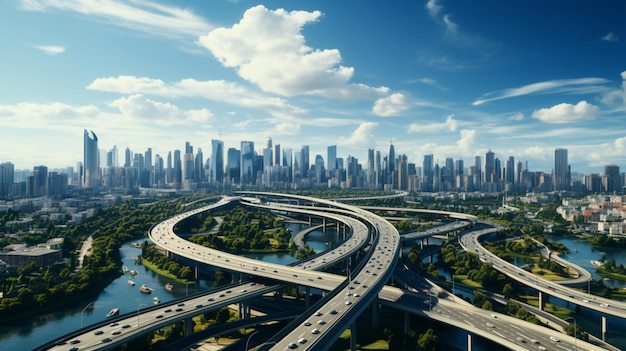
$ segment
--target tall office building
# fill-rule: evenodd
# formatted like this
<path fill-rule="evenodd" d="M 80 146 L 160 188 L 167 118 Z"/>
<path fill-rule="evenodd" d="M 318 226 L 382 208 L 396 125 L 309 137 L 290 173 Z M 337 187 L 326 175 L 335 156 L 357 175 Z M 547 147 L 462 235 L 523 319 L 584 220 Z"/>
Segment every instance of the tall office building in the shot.
<path fill-rule="evenodd" d="M 5 162 L 0 164 L 0 197 L 11 195 L 14 181 L 14 165 L 10 162 Z"/>
<path fill-rule="evenodd" d="M 241 155 L 240 150 L 233 148 L 229 148 L 227 151 L 227 166 L 226 176 L 229 183 L 234 184 L 240 184 L 241 169 L 240 165 L 241 159 Z"/>
<path fill-rule="evenodd" d="M 205 171 L 205 165 L 203 153 L 202 148 L 198 148 L 194 161 L 194 180 L 197 182 L 202 182 L 206 180 Z"/>
<path fill-rule="evenodd" d="M 210 179 L 211 183 L 218 184 L 223 183 L 224 167 L 224 146 L 223 141 L 212 139 L 212 152 L 210 162 L 211 162 L 210 173 Z"/>
<path fill-rule="evenodd" d="M 327 147 L 327 170 L 331 171 L 337 168 L 336 165 L 337 147 L 336 145 L 332 145 Z"/>
<path fill-rule="evenodd" d="M 274 147 L 274 165 L 276 166 L 280 166 L 281 164 L 281 153 L 280 144 L 275 144 Z"/>
<path fill-rule="evenodd" d="M 83 172 L 82 181 L 83 179 L 83 187 L 88 188 L 96 188 L 101 186 L 100 166 L 99 159 L 98 139 L 93 131 L 87 131 L 85 128 L 84 133 L 84 149 Z"/>
<path fill-rule="evenodd" d="M 485 157 L 486 161 L 485 160 L 484 181 L 486 183 L 491 183 L 496 181 L 495 176 L 496 171 L 495 158 L 495 154 L 490 150 L 486 153 Z"/>
<path fill-rule="evenodd" d="M 422 191 L 432 191 L 433 173 L 433 154 L 427 154 L 429 155 L 424 155 L 422 171 L 423 172 L 422 177 Z"/>
<path fill-rule="evenodd" d="M 256 171 L 254 166 L 255 162 L 254 146 L 254 142 L 250 141 L 241 141 L 241 158 L 240 165 L 241 169 L 240 180 L 241 184 L 256 184 Z"/>
<path fill-rule="evenodd" d="M 132 161 L 132 154 L 131 150 L 127 147 L 125 150 L 125 160 L 124 167 L 131 167 Z"/>
<path fill-rule="evenodd" d="M 505 175 L 505 179 L 506 183 L 512 184 L 516 184 L 515 178 L 516 180 L 515 173 L 516 175 L 515 168 L 515 161 L 513 156 L 510 156 L 507 160 L 506 164 Z"/>
<path fill-rule="evenodd" d="M 570 179 L 569 178 L 568 153 L 567 149 L 561 148 L 556 148 L 555 151 L 555 162 L 553 178 L 554 182 L 554 189 L 558 191 L 559 190 L 569 190 Z"/>
<path fill-rule="evenodd" d="M 307 145 L 303 145 L 301 150 L 301 154 L 300 164 L 301 170 L 300 174 L 301 178 L 307 178 L 308 176 L 308 171 L 310 167 L 309 154 L 309 146 Z"/>
<path fill-rule="evenodd" d="M 607 193 L 611 193 L 622 194 L 622 185 L 619 166 L 615 165 L 606 165 L 604 170 L 603 185 L 604 189 Z"/>

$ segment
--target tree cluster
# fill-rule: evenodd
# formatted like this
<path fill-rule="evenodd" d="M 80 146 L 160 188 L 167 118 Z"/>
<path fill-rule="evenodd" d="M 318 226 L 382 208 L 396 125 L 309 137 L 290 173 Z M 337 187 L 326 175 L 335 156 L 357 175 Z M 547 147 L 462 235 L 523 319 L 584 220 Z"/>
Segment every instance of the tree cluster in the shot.
<path fill-rule="evenodd" d="M 157 266 L 161 270 L 166 271 L 172 274 L 178 278 L 185 280 L 192 279 L 193 275 L 193 271 L 192 268 L 186 265 L 182 265 L 175 261 L 171 260 L 165 255 L 158 250 L 156 246 L 149 246 L 142 249 L 142 258 Z"/>

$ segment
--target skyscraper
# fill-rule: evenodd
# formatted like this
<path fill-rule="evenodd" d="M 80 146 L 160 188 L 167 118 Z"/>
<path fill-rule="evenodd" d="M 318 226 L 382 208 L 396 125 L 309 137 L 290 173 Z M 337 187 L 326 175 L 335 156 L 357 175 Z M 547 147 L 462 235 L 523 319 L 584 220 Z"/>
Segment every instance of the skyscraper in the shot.
<path fill-rule="evenodd" d="M 604 191 L 609 193 L 613 193 L 622 194 L 622 184 L 620 174 L 620 170 L 619 166 L 615 165 L 606 165 L 604 172 L 603 183 Z"/>
<path fill-rule="evenodd" d="M 555 151 L 555 162 L 553 178 L 554 180 L 554 189 L 558 191 L 559 190 L 568 190 L 570 181 L 569 180 L 568 152 L 567 149 L 561 148 L 556 148 Z"/>
<path fill-rule="evenodd" d="M 99 161 L 98 139 L 93 131 L 87 131 L 85 128 L 84 133 L 84 149 L 83 172 L 83 187 L 88 188 L 96 188 L 101 186 L 100 166 Z"/>
<path fill-rule="evenodd" d="M 307 178 L 308 176 L 308 171 L 310 167 L 309 154 L 309 146 L 307 145 L 303 145 L 301 151 L 301 158 L 300 162 L 301 172 L 300 174 L 301 178 Z"/>
<path fill-rule="evenodd" d="M 256 176 L 256 171 L 254 167 L 255 160 L 254 147 L 254 142 L 250 141 L 241 141 L 241 155 L 240 168 L 241 166 L 240 182 L 243 184 L 255 184 Z"/>
<path fill-rule="evenodd" d="M 210 162 L 211 162 L 211 166 L 210 173 L 211 171 L 210 179 L 211 183 L 220 184 L 223 182 L 224 166 L 224 149 L 223 141 L 212 139 L 212 152 Z"/>
<path fill-rule="evenodd" d="M 495 181 L 495 171 L 496 167 L 495 162 L 495 154 L 490 150 L 486 153 L 485 160 L 484 181 L 486 183 L 491 183 Z"/>
<path fill-rule="evenodd" d="M 240 151 L 234 148 L 229 148 L 227 151 L 227 177 L 229 182 L 233 184 L 240 184 L 241 170 L 240 164 L 241 160 L 241 155 Z"/>
<path fill-rule="evenodd" d="M 336 169 L 336 161 L 337 149 L 336 145 L 332 145 L 327 147 L 327 170 L 333 171 L 332 170 Z"/>

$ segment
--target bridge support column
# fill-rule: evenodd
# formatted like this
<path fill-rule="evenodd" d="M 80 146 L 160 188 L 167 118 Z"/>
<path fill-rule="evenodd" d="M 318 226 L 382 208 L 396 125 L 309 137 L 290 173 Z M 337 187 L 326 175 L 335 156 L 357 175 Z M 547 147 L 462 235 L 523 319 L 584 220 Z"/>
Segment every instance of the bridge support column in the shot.
<path fill-rule="evenodd" d="M 310 306 L 310 290 L 311 288 L 307 286 L 305 289 L 305 308 L 307 308 L 307 310 Z"/>
<path fill-rule="evenodd" d="M 543 311 L 545 307 L 545 303 L 548 299 L 548 296 L 544 296 L 544 295 L 540 290 L 538 293 L 539 306 L 538 306 L 541 311 Z"/>
<path fill-rule="evenodd" d="M 313 217 L 309 216 L 309 226 L 311 226 L 312 222 L 312 218 Z"/>
<path fill-rule="evenodd" d="M 184 336 L 188 336 L 192 334 L 193 334 L 193 321 L 191 317 L 184 319 Z"/>
<path fill-rule="evenodd" d="M 467 338 L 467 351 L 472 351 L 472 335 L 468 333 Z"/>
<path fill-rule="evenodd" d="M 351 351 L 356 351 L 357 337 L 357 324 L 356 320 L 355 320 L 350 327 L 350 347 Z"/>
<path fill-rule="evenodd" d="M 430 255 L 429 256 L 429 263 L 431 263 L 432 265 L 433 261 L 433 256 L 435 255 L 432 254 Z"/>
<path fill-rule="evenodd" d="M 601 331 L 602 341 L 605 341 L 605 336 L 607 329 L 606 316 L 603 315 L 601 321 Z"/>
<path fill-rule="evenodd" d="M 404 335 L 408 335 L 410 328 L 410 315 L 408 312 L 404 312 Z"/>
<path fill-rule="evenodd" d="M 429 244 L 429 237 L 427 237 L 425 238 L 426 242 L 427 247 Z"/>
<path fill-rule="evenodd" d="M 420 249 L 423 250 L 424 248 L 424 239 L 421 239 L 420 242 Z"/>
<path fill-rule="evenodd" d="M 372 303 L 371 307 L 372 309 L 372 325 L 374 329 L 376 329 L 380 328 L 379 311 L 379 307 L 378 298 L 376 298 Z"/>
<path fill-rule="evenodd" d="M 326 218 L 323 218 L 323 225 L 322 229 L 323 227 L 323 231 L 325 234 L 326 230 L 326 223 L 327 225 L 326 220 Z"/>

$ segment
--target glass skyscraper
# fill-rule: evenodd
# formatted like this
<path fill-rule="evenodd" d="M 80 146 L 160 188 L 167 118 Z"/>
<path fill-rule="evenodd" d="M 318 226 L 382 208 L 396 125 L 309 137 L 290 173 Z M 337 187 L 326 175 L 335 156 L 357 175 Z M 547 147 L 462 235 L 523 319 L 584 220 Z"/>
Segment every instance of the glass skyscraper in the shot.
<path fill-rule="evenodd" d="M 84 150 L 83 173 L 83 187 L 87 188 L 100 187 L 101 185 L 101 181 L 99 159 L 98 138 L 93 131 L 87 131 L 85 128 L 84 133 Z"/>

